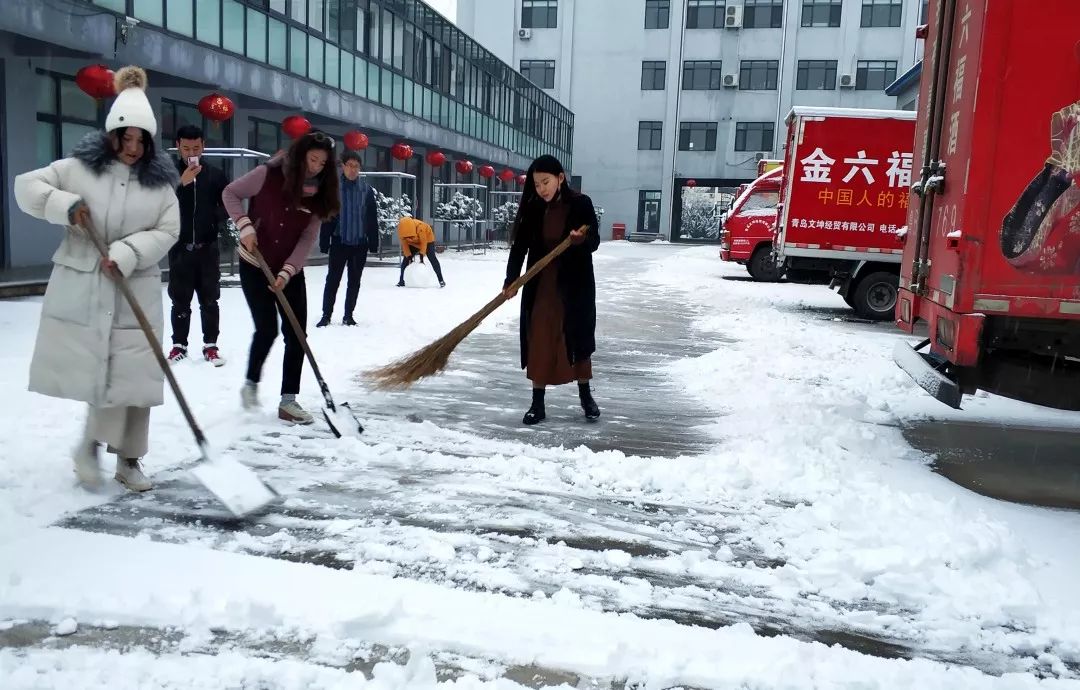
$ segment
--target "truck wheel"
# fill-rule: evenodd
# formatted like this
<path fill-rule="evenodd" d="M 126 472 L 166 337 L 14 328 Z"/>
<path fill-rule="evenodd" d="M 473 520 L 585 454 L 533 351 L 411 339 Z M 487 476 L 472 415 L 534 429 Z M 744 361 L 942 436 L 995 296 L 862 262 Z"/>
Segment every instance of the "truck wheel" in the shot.
<path fill-rule="evenodd" d="M 756 249 L 753 254 L 747 265 L 747 270 L 753 279 L 760 282 L 777 282 L 781 279 L 783 272 L 781 268 L 777 266 L 772 255 L 772 248 L 769 246 L 761 246 Z"/>
<path fill-rule="evenodd" d="M 854 291 L 853 300 L 853 307 L 859 316 L 868 320 L 885 321 L 893 319 L 898 296 L 899 276 L 889 272 L 880 271 L 872 273 L 860 280 Z"/>

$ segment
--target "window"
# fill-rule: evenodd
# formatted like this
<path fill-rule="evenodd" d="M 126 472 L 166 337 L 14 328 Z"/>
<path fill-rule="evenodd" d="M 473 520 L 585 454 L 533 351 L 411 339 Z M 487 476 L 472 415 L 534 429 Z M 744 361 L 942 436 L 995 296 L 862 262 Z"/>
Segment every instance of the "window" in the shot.
<path fill-rule="evenodd" d="M 751 194 L 744 203 L 741 209 L 741 212 L 755 211 L 760 210 L 772 210 L 776 209 L 779 203 L 779 191 L 767 191 L 765 192 L 756 192 Z"/>
<path fill-rule="evenodd" d="M 248 133 L 248 148 L 265 153 L 271 154 L 283 148 L 283 134 L 279 123 L 251 118 Z"/>
<path fill-rule="evenodd" d="M 739 86 L 740 90 L 776 90 L 777 86 L 779 63 L 774 60 L 750 60 L 741 62 Z"/>
<path fill-rule="evenodd" d="M 772 151 L 773 147 L 775 126 L 774 122 L 738 122 L 736 128 L 735 152 L 759 152 Z"/>
<path fill-rule="evenodd" d="M 523 76 L 538 86 L 545 89 L 554 89 L 555 83 L 555 60 L 522 60 L 520 63 L 520 71 Z"/>
<path fill-rule="evenodd" d="M 93 99 L 78 88 L 73 79 L 45 72 L 38 72 L 39 86 L 37 101 L 36 143 L 38 163 L 43 166 L 69 154 L 75 145 L 85 134 L 98 130 L 104 120 L 104 111 Z"/>
<path fill-rule="evenodd" d="M 861 27 L 900 27 L 902 15 L 902 0 L 862 0 Z"/>
<path fill-rule="evenodd" d="M 929 15 L 929 0 L 922 0 L 921 4 L 919 25 L 923 25 L 928 23 Z"/>
<path fill-rule="evenodd" d="M 666 61 L 642 61 L 641 90 L 664 90 L 666 86 Z"/>
<path fill-rule="evenodd" d="M 683 65 L 683 71 L 682 86 L 683 90 L 717 90 L 721 88 L 722 72 L 722 61 L 685 61 Z"/>
<path fill-rule="evenodd" d="M 821 60 L 800 60 L 797 67 L 796 90 L 832 90 L 836 89 L 837 61 Z"/>
<path fill-rule="evenodd" d="M 803 0 L 801 23 L 801 27 L 841 27 L 842 0 Z"/>
<path fill-rule="evenodd" d="M 166 5 L 166 27 L 171 31 L 189 37 L 194 37 L 194 14 L 192 0 L 171 0 Z"/>
<path fill-rule="evenodd" d="M 522 0 L 522 8 L 521 27 L 526 28 L 557 28 L 557 0 Z"/>
<path fill-rule="evenodd" d="M 687 21 L 686 25 L 688 29 L 707 29 L 722 28 L 724 24 L 725 0 L 688 0 L 687 15 Z"/>
<path fill-rule="evenodd" d="M 781 28 L 784 7 L 783 0 L 744 0 L 743 28 Z"/>
<path fill-rule="evenodd" d="M 716 151 L 717 124 L 709 122 L 680 122 L 679 151 Z"/>
<path fill-rule="evenodd" d="M 662 146 L 662 141 L 663 123 L 659 121 L 639 121 L 638 150 L 661 150 Z"/>
<path fill-rule="evenodd" d="M 644 233 L 653 233 L 658 234 L 660 230 L 660 218 L 662 195 L 661 190 L 639 190 L 638 216 L 637 231 Z"/>
<path fill-rule="evenodd" d="M 670 0 L 646 0 L 645 13 L 645 29 L 668 29 L 670 20 Z"/>
<path fill-rule="evenodd" d="M 897 61 L 858 61 L 856 73 L 856 90 L 884 91 L 888 85 L 895 81 L 897 76 Z"/>

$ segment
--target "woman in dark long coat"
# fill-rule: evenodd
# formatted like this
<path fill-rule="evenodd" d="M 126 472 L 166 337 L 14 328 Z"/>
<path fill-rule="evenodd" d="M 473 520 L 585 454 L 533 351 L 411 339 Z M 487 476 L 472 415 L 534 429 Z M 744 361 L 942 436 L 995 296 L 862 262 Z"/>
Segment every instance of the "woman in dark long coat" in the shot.
<path fill-rule="evenodd" d="M 592 254 L 599 246 L 598 222 L 591 199 L 568 186 L 564 169 L 556 157 L 545 155 L 535 160 L 529 169 L 515 224 L 504 289 L 509 299 L 516 293 L 508 288 L 519 276 L 526 259 L 530 268 L 569 235 L 573 245 L 524 287 L 520 326 L 521 364 L 532 384 L 532 403 L 522 422 L 527 425 L 537 424 L 546 417 L 544 400 L 546 387 L 577 381 L 582 408 L 587 419 L 596 420 L 601 413 L 591 393 L 590 382 L 592 375 L 591 357 L 595 351 L 596 293 Z"/>

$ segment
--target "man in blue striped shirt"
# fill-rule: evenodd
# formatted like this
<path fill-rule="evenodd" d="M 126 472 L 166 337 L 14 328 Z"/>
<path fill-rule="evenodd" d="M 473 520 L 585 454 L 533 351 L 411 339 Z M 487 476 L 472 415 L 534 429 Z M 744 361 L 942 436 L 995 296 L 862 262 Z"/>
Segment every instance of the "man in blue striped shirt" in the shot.
<path fill-rule="evenodd" d="M 361 277 L 369 250 L 377 251 L 379 239 L 376 199 L 374 189 L 360 178 L 361 162 L 359 154 L 354 151 L 347 151 L 341 157 L 342 173 L 340 184 L 341 211 L 337 217 L 322 225 L 320 235 L 320 250 L 329 254 L 329 266 L 324 290 L 322 319 L 315 325 L 322 327 L 329 326 L 343 272 L 347 269 L 348 273 L 343 324 L 349 326 L 356 325 L 353 314 L 357 299 Z"/>

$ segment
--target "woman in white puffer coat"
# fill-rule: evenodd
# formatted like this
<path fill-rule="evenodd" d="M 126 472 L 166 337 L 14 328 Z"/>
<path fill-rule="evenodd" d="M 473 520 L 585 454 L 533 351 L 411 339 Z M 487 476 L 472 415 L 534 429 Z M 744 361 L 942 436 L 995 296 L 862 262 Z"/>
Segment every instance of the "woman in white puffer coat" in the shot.
<path fill-rule="evenodd" d="M 75 148 L 71 156 L 15 178 L 15 200 L 24 212 L 68 229 L 53 259 L 54 266 L 47 289 L 30 371 L 29 390 L 49 396 L 86 402 L 90 405 L 85 431 L 73 455 L 78 479 L 89 488 L 100 486 L 99 444 L 104 442 L 117 457 L 115 478 L 131 490 L 144 491 L 152 487 L 140 468 L 140 459 L 148 452 L 149 408 L 163 404 L 163 374 L 131 310 L 112 278 L 118 273 L 125 278 L 159 336 L 163 328 L 162 293 L 159 263 L 176 241 L 179 233 L 176 168 L 165 152 L 155 152 L 156 119 L 145 94 L 146 73 L 138 67 L 125 67 L 116 73 L 117 96 L 107 116 L 105 131 L 88 134 Z M 109 247 L 109 259 L 104 261 L 82 228 L 88 218 Z"/>

